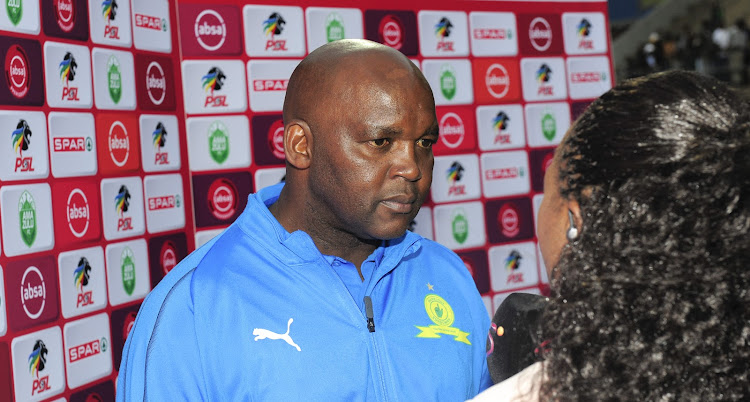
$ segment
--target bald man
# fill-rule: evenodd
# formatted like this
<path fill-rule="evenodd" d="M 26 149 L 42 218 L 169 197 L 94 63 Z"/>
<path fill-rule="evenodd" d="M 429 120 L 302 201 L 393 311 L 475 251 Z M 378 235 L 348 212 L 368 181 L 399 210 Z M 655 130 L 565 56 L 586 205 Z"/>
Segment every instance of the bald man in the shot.
<path fill-rule="evenodd" d="M 404 55 L 390 48 L 365 40 L 343 40 L 320 47 L 302 61 L 290 78 L 283 110 L 285 129 L 286 183 L 268 187 L 249 197 L 247 208 L 227 230 L 190 255 L 166 276 L 144 301 L 125 347 L 118 379 L 118 400 L 413 400 L 466 400 L 490 385 L 485 350 L 489 318 L 472 279 L 459 257 L 448 249 L 407 230 L 430 189 L 433 165 L 432 145 L 439 139 L 432 91 L 422 74 Z"/>

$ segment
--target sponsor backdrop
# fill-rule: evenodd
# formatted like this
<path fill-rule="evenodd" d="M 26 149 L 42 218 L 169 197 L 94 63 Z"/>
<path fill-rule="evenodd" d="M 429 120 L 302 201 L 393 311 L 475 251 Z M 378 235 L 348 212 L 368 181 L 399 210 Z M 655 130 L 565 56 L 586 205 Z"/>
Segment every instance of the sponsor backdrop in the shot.
<path fill-rule="evenodd" d="M 252 2 L 231 0 L 7 0 L 0 10 L 0 61 L 4 61 L 5 75 L 0 81 L 0 132 L 6 139 L 0 150 L 0 400 L 113 400 L 122 347 L 143 298 L 180 259 L 227 227 L 245 207 L 249 193 L 284 179 L 282 105 L 289 76 L 303 57 L 325 43 L 344 38 L 368 38 L 400 50 L 422 69 L 434 92 L 441 135 L 435 147 L 435 168 L 431 196 L 410 228 L 455 250 L 475 279 L 489 314 L 513 291 L 546 293 L 547 280 L 536 241 L 535 220 L 543 189 L 543 174 L 568 126 L 592 100 L 612 86 L 613 81 L 606 1 L 415 1 L 408 5 L 394 0 L 353 3 L 341 0 Z"/>

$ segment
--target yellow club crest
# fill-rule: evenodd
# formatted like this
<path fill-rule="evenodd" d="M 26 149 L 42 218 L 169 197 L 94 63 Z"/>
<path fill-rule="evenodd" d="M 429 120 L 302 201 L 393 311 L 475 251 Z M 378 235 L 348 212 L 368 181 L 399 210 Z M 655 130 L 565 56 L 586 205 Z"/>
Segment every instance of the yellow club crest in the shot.
<path fill-rule="evenodd" d="M 428 316 L 435 325 L 425 326 L 416 326 L 421 332 L 415 336 L 422 338 L 441 338 L 440 334 L 454 336 L 454 340 L 471 345 L 468 339 L 469 332 L 464 332 L 457 328 L 451 326 L 455 320 L 455 316 L 452 308 L 443 298 L 435 294 L 428 294 L 424 300 L 424 305 Z"/>

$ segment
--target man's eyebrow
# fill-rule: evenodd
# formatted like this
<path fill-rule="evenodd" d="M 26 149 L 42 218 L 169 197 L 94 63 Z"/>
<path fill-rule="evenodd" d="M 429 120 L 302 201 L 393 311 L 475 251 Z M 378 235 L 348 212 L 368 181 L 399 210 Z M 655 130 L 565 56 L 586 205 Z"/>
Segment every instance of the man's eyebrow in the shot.
<path fill-rule="evenodd" d="M 440 133 L 439 132 L 439 126 L 436 124 L 429 128 L 424 132 L 423 136 L 432 136 L 439 137 Z"/>
<path fill-rule="evenodd" d="M 402 134 L 403 131 L 394 127 L 388 126 L 377 126 L 373 127 L 372 132 L 374 133 L 391 136 L 396 135 Z"/>

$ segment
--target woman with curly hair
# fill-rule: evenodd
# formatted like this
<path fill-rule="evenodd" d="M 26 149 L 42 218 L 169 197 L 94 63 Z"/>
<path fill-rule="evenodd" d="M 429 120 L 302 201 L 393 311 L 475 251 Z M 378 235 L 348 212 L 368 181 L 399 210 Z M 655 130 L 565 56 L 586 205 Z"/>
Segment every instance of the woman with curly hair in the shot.
<path fill-rule="evenodd" d="M 567 133 L 545 175 L 544 198 L 538 216 L 538 242 L 550 276 L 552 293 L 541 320 L 544 362 L 537 363 L 480 395 L 476 400 L 629 401 L 683 401 L 750 400 L 750 111 L 746 102 L 716 80 L 693 73 L 672 71 L 629 80 L 601 96 L 586 110 Z"/>

